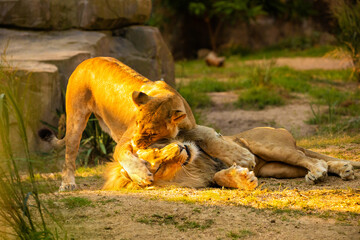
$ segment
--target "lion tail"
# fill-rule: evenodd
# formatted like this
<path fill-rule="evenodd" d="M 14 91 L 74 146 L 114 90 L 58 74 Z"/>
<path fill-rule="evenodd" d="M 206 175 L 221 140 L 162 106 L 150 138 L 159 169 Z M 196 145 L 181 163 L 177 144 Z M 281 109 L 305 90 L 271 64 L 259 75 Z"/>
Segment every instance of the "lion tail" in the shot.
<path fill-rule="evenodd" d="M 50 143 L 55 149 L 59 149 L 63 147 L 65 144 L 65 138 L 61 139 L 58 139 L 54 133 L 50 130 L 46 128 L 45 128 L 38 131 L 38 135 L 42 140 Z"/>
<path fill-rule="evenodd" d="M 305 153 L 306 156 L 313 158 L 321 159 L 327 161 L 343 161 L 349 163 L 355 168 L 360 168 L 360 163 L 359 161 L 355 161 L 340 159 L 332 157 L 318 153 L 312 151 L 304 148 L 298 147 L 299 150 Z"/>

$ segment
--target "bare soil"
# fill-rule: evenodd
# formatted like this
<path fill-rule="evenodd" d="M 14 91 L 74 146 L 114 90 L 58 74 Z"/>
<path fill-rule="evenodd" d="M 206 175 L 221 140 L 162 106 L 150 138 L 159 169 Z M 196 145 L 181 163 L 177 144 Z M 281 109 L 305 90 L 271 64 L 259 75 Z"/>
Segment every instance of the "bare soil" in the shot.
<path fill-rule="evenodd" d="M 290 210 L 279 211 L 275 209 L 262 209 L 234 204 L 230 201 L 218 203 L 210 201 L 196 203 L 172 201 L 165 201 L 157 196 L 164 195 L 184 195 L 189 196 L 198 194 L 205 190 L 183 189 L 173 190 L 163 189 L 150 189 L 140 192 L 126 192 L 100 191 L 102 179 L 83 178 L 78 180 L 79 185 L 82 190 L 70 193 L 62 193 L 57 196 L 61 198 L 74 197 L 88 198 L 93 203 L 89 206 L 70 209 L 64 207 L 61 201 L 54 200 L 61 210 L 64 227 L 68 232 L 70 238 L 77 239 L 147 239 L 151 238 L 164 239 L 258 239 L 264 238 L 269 239 L 355 239 L 360 239 L 359 214 L 354 212 L 352 218 L 342 219 L 345 213 L 333 211 L 334 217 L 329 217 L 325 214 L 314 214 L 310 208 L 301 212 Z M 259 183 L 263 189 L 274 190 L 298 189 L 300 194 L 307 191 L 322 189 L 341 189 L 354 188 L 354 194 L 358 194 L 360 203 L 360 171 L 356 170 L 356 180 L 345 182 L 336 177 L 330 176 L 325 182 L 315 185 L 307 185 L 303 179 L 260 179 Z"/>

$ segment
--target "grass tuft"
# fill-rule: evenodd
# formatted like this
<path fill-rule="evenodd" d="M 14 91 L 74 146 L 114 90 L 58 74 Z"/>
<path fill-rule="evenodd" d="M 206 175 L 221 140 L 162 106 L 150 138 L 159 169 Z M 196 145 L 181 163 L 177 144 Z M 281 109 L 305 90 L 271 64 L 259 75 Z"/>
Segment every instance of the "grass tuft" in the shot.
<path fill-rule="evenodd" d="M 60 201 L 64 203 L 66 208 L 71 209 L 83 207 L 92 206 L 92 201 L 86 198 L 80 197 L 67 197 L 69 198 L 64 198 L 60 200 Z"/>
<path fill-rule="evenodd" d="M 267 106 L 279 106 L 284 104 L 284 99 L 280 96 L 279 96 L 277 91 L 268 88 L 262 87 L 257 87 L 255 88 L 251 88 L 244 91 L 240 94 L 238 99 L 236 103 L 235 104 L 236 107 L 246 109 L 254 109 L 259 110 L 263 109 Z"/>

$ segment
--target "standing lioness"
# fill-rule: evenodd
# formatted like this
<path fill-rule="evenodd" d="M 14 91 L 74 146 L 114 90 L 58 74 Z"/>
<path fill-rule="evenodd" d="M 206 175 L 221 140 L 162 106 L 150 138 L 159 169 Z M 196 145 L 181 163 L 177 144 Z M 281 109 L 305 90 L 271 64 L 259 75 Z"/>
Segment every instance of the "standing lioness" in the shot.
<path fill-rule="evenodd" d="M 56 139 L 54 135 L 46 131 L 40 131 L 38 135 L 56 145 L 66 144 L 65 162 L 62 173 L 62 182 L 60 190 L 71 190 L 75 188 L 75 162 L 82 134 L 91 113 L 94 113 L 101 126 L 117 143 L 114 155 L 114 160 L 119 162 L 132 180 L 141 185 L 149 185 L 153 180 L 153 176 L 146 166 L 144 161 L 140 159 L 134 154 L 137 149 L 142 149 L 161 139 L 168 138 L 174 138 L 181 129 L 183 133 L 191 129 L 198 128 L 193 115 L 189 106 L 179 93 L 163 81 L 154 82 L 149 80 L 114 58 L 99 57 L 86 60 L 77 67 L 69 79 L 66 95 L 66 137 L 61 140 Z M 221 158 L 229 162 L 237 162 L 247 167 L 255 166 L 254 158 L 246 151 L 234 144 L 230 144 L 231 151 L 227 154 L 222 154 Z M 214 141 L 199 141 L 204 149 L 210 154 L 217 153 L 218 143 Z"/>

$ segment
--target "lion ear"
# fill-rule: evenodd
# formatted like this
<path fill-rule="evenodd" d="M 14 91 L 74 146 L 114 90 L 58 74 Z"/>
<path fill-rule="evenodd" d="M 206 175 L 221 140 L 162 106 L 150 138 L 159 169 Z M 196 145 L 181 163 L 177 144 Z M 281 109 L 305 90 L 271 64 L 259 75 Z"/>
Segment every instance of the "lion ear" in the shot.
<path fill-rule="evenodd" d="M 134 103 L 138 106 L 145 104 L 151 100 L 151 97 L 144 93 L 139 91 L 134 91 L 132 94 L 132 99 Z"/>
<path fill-rule="evenodd" d="M 182 111 L 178 110 L 177 110 L 172 114 L 171 121 L 172 123 L 177 124 L 181 122 L 186 116 L 186 113 Z"/>

